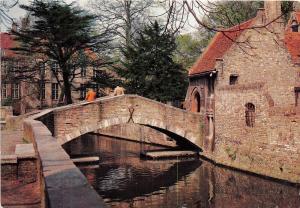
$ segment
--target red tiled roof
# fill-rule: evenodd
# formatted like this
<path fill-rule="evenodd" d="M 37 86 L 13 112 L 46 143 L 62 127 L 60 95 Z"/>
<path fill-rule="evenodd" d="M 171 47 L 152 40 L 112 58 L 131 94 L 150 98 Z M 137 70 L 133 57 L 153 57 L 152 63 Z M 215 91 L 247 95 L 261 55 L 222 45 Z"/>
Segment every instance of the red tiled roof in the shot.
<path fill-rule="evenodd" d="M 232 46 L 234 42 L 241 34 L 244 30 L 243 29 L 250 27 L 253 21 L 253 19 L 251 19 L 247 21 L 238 25 L 232 27 L 228 29 L 224 32 L 218 32 L 211 41 L 205 51 L 196 62 L 189 71 L 189 75 L 192 75 L 210 71 L 214 70 L 217 57 L 218 58 L 222 58 L 226 51 Z M 233 31 L 231 32 L 225 32 L 227 31 Z"/>
<path fill-rule="evenodd" d="M 298 64 L 300 64 L 300 32 L 292 32 L 290 26 L 289 24 L 285 32 L 285 38 L 284 36 L 285 45 L 289 52 L 291 56 L 293 63 Z M 295 12 L 294 15 L 299 25 L 300 22 L 300 12 Z M 290 22 L 291 24 L 291 21 Z"/>
<path fill-rule="evenodd" d="M 11 57 L 15 55 L 15 53 L 11 50 L 10 49 L 10 48 L 15 47 L 15 41 L 13 39 L 11 34 L 7 33 L 0 33 L 0 37 L 1 41 L 0 40 L 1 45 L 0 46 L 1 50 L 4 50 L 4 56 L 7 57 Z"/>

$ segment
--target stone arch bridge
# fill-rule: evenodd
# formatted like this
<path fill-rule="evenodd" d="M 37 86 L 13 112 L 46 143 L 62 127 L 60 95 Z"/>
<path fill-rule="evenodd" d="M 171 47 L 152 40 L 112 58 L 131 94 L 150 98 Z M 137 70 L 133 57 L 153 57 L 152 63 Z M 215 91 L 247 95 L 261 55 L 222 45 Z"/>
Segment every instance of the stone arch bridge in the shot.
<path fill-rule="evenodd" d="M 203 134 L 204 128 L 202 123 L 201 114 L 190 112 L 136 95 L 120 95 L 122 96 L 107 97 L 101 98 L 91 102 L 85 102 L 46 110 L 39 114 L 34 119 L 42 121 L 48 128 L 61 145 L 82 135 L 96 130 L 114 125 L 122 124 L 131 122 L 142 125 L 145 125 L 167 134 L 174 134 L 183 140 L 189 141 L 192 144 L 202 150 L 203 144 Z"/>

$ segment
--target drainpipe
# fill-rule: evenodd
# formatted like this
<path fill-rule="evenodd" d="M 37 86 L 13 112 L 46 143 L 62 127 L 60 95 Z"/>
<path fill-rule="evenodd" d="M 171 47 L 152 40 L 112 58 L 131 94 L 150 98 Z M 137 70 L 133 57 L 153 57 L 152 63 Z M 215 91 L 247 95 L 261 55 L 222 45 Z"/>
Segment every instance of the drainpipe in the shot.
<path fill-rule="evenodd" d="M 207 142 L 208 146 L 207 146 L 209 151 L 212 152 L 213 152 L 214 140 L 214 123 L 213 119 L 214 117 L 214 113 L 212 107 L 213 94 L 212 96 L 211 94 L 209 101 L 209 110 L 208 108 L 206 115 L 207 113 L 208 123 L 208 131 Z"/>

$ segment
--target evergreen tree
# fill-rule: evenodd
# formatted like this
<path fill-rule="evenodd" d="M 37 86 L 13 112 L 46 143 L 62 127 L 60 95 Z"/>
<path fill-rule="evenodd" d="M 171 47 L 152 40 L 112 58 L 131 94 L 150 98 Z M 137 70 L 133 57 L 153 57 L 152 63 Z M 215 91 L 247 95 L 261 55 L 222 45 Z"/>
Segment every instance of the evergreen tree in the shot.
<path fill-rule="evenodd" d="M 134 93 L 163 102 L 183 99 L 184 97 L 187 85 L 187 73 L 180 64 L 174 62 L 173 57 L 176 47 L 175 38 L 173 34 L 159 25 L 157 21 L 145 27 L 134 40 L 132 46 L 126 48 L 123 52 L 125 59 L 123 63 L 125 69 L 119 69 L 118 72 L 125 80 L 126 90 L 130 93 Z"/>
<path fill-rule="evenodd" d="M 11 31 L 16 36 L 16 40 L 20 42 L 20 46 L 14 49 L 20 53 L 29 55 L 33 55 L 35 54 L 47 59 L 55 61 L 59 66 L 59 73 L 63 80 L 63 84 L 62 88 L 65 96 L 65 102 L 68 104 L 72 103 L 71 91 L 72 81 L 76 75 L 74 64 L 78 58 L 80 51 L 92 51 L 101 48 L 107 48 L 107 44 L 110 40 L 109 35 L 110 35 L 109 31 L 105 31 L 101 34 L 96 35 L 93 28 L 94 24 L 95 16 L 87 14 L 85 11 L 71 4 L 67 4 L 62 1 L 50 1 L 34 0 L 29 6 L 21 5 L 20 7 L 26 10 L 33 17 L 34 21 L 31 27 L 21 28 L 20 31 Z M 57 81 L 60 82 L 59 76 L 57 76 Z"/>

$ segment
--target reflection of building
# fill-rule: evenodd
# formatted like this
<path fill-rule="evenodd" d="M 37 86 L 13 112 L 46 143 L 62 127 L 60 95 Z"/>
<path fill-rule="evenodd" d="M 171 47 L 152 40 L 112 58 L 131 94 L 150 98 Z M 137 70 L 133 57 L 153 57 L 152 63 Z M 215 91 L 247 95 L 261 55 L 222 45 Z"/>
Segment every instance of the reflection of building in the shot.
<path fill-rule="evenodd" d="M 13 40 L 13 36 L 9 33 L 1 33 L 1 91 L 2 105 L 12 105 L 13 107 L 14 114 L 22 114 L 33 110 L 39 108 L 53 107 L 59 104 L 59 102 L 63 102 L 63 97 L 60 97 L 62 92 L 60 83 L 62 83 L 62 78 L 58 64 L 50 60 L 44 60 L 31 57 L 30 58 L 19 55 L 8 49 L 17 46 L 17 42 Z M 73 103 L 84 99 L 86 95 L 87 87 L 93 88 L 97 91 L 99 90 L 97 84 L 91 81 L 93 77 L 96 76 L 99 69 L 89 66 L 85 67 L 76 67 L 74 74 L 77 74 L 73 80 L 72 93 Z M 90 56 L 95 56 L 89 52 L 85 52 Z M 31 78 L 24 79 L 25 76 Z M 109 93 L 108 89 L 104 92 Z M 57 80 L 56 75 L 58 77 L 59 83 Z M 32 69 L 33 65 L 36 68 Z"/>
<path fill-rule="evenodd" d="M 188 110 L 205 114 L 206 139 L 203 146 L 211 152 L 216 161 L 232 166 L 282 178 L 285 178 L 285 171 L 295 173 L 293 177 L 297 180 L 295 165 L 299 164 L 300 136 L 300 75 L 300 33 L 298 29 L 300 21 L 300 11 L 293 12 L 286 27 L 282 19 L 278 18 L 281 14 L 280 1 L 265 1 L 265 8 L 258 11 L 256 17 L 229 29 L 225 33 L 220 32 L 215 35 L 206 50 L 189 71 L 189 86 L 186 97 L 186 106 Z M 255 26 L 257 29 L 248 29 Z"/>

